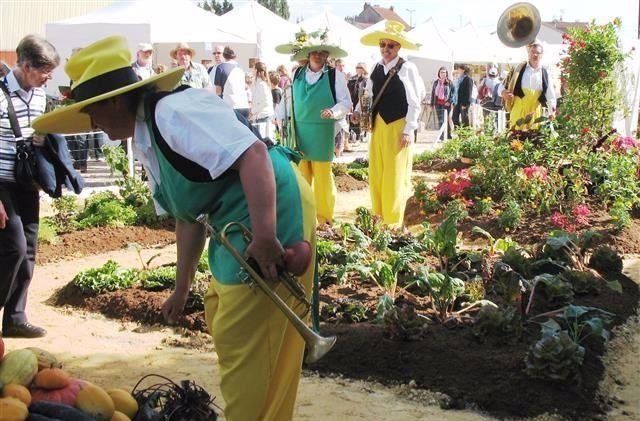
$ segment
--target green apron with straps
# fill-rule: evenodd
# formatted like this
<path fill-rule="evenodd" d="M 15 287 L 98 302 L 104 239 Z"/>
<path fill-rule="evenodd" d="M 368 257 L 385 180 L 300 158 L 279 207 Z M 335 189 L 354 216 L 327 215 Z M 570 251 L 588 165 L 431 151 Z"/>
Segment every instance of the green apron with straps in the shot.
<path fill-rule="evenodd" d="M 207 213 L 210 224 L 219 232 L 228 222 L 236 221 L 241 223 L 251 230 L 248 207 L 238 172 L 230 171 L 215 180 L 207 182 L 196 182 L 188 179 L 175 169 L 161 151 L 154 136 L 151 119 L 148 117 L 148 129 L 151 135 L 151 143 L 159 164 L 160 180 L 156 180 L 156 186 L 153 196 L 163 209 L 179 220 L 194 223 L 199 215 Z M 284 247 L 304 240 L 303 235 L 302 206 L 297 180 L 290 161 L 295 159 L 293 153 L 285 148 L 276 146 L 269 149 L 268 153 L 273 165 L 276 182 L 276 210 L 277 214 L 276 233 L 278 239 Z M 228 251 L 212 238 L 209 244 L 209 262 L 212 273 L 218 282 L 227 285 L 241 284 L 247 280 L 247 275 Z M 228 238 L 243 256 L 247 245 L 238 230 L 229 233 Z"/>
<path fill-rule="evenodd" d="M 335 103 L 332 94 L 327 72 L 325 72 L 315 84 L 309 84 L 305 77 L 307 65 L 298 72 L 293 82 L 293 93 L 294 121 L 298 148 L 305 160 L 325 162 L 333 162 L 334 152 L 335 120 L 331 119 L 324 119 L 320 117 L 322 110 L 333 107 Z"/>

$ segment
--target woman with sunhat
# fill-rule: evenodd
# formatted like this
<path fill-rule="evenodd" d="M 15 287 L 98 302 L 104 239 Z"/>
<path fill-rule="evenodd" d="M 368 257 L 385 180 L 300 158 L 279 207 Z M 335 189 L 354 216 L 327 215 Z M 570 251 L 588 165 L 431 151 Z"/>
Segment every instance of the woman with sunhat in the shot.
<path fill-rule="evenodd" d="M 275 47 L 278 53 L 292 54 L 292 61 L 308 61 L 296 70 L 292 84 L 292 112 L 293 133 L 297 150 L 303 155 L 299 167 L 302 174 L 313 188 L 317 210 L 318 223 L 333 223 L 335 200 L 337 193 L 331 167 L 334 156 L 334 138 L 340 127 L 336 123 L 350 112 L 352 105 L 346 79 L 342 74 L 336 75 L 336 70 L 326 65 L 329 57 L 337 58 L 346 56 L 347 52 L 329 42 L 327 30 L 308 33 L 304 31 L 296 33 L 296 42 Z"/>
<path fill-rule="evenodd" d="M 314 273 L 315 221 L 312 193 L 285 150 L 279 147 L 269 148 L 247 127 L 248 123 L 211 91 L 184 87 L 169 92 L 181 79 L 184 69 L 179 67 L 140 82 L 130 66 L 130 54 L 124 37 L 110 37 L 92 44 L 70 59 L 65 69 L 74 82 L 71 93 L 76 103 L 43 115 L 32 124 L 40 132 L 67 133 L 87 131 L 93 128 L 103 129 L 113 140 L 133 136 L 136 154 L 148 173 L 156 206 L 160 212 L 167 212 L 176 217 L 177 273 L 175 290 L 162 307 L 163 316 L 172 324 L 182 312 L 205 240 L 205 227 L 195 219 L 205 213 L 211 225 L 219 231 L 229 221 L 241 222 L 253 232 L 253 239 L 247 247 L 238 231 L 230 232 L 229 239 L 241 254 L 255 259 L 268 282 L 277 277 L 277 265 L 296 274 L 301 284 L 310 292 Z M 260 420 L 291 420 L 293 412 L 304 348 L 303 340 L 281 312 L 267 297 L 243 284 L 246 280 L 237 263 L 224 248 L 212 240 L 209 245 L 209 260 L 214 278 L 205 297 L 205 316 L 219 357 L 222 393 L 226 402 L 225 415 L 229 421 Z M 302 251 L 296 261 L 284 260 L 284 248 L 301 246 Z M 274 288 L 290 307 L 295 299 L 280 283 Z"/>
<path fill-rule="evenodd" d="M 417 50 L 420 45 L 409 41 L 405 36 L 403 23 L 388 20 L 384 31 L 376 31 L 362 37 L 361 42 L 368 46 L 379 46 L 382 59 L 373 67 L 366 85 L 372 100 L 371 120 L 373 125 L 369 153 L 369 180 L 373 211 L 375 215 L 381 216 L 384 223 L 391 226 L 398 226 L 402 225 L 406 203 L 411 191 L 412 147 L 414 132 L 418 127 L 418 119 L 421 108 L 421 100 L 424 84 L 415 65 L 402 59 L 399 55 L 400 48 Z"/>
<path fill-rule="evenodd" d="M 176 61 L 178 67 L 181 66 L 185 69 L 181 81 L 180 80 L 181 85 L 187 85 L 194 88 L 211 88 L 212 86 L 209 75 L 206 69 L 203 65 L 192 60 L 196 53 L 194 49 L 190 47 L 187 43 L 178 43 L 175 48 L 170 51 L 171 58 Z"/>

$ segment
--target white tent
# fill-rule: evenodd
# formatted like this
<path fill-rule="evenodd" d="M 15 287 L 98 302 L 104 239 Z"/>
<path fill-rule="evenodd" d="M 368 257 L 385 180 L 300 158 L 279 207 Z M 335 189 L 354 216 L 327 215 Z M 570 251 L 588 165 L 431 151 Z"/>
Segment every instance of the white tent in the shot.
<path fill-rule="evenodd" d="M 448 68 L 450 75 L 453 67 L 453 52 L 447 43 L 442 32 L 437 26 L 434 20 L 431 17 L 422 23 L 415 26 L 407 35 L 411 40 L 420 43 L 422 47 L 417 51 L 407 50 L 408 59 L 416 65 L 425 85 L 426 92 L 430 93 L 432 81 L 437 77 L 437 72 L 440 67 Z"/>
<path fill-rule="evenodd" d="M 288 43 L 294 41 L 294 34 L 299 30 L 297 26 L 287 21 L 256 2 L 252 0 L 245 3 L 238 4 L 230 11 L 221 16 L 219 21 L 220 27 L 230 31 L 241 31 L 243 35 L 256 46 L 249 57 L 259 59 L 267 64 L 270 69 L 274 68 L 278 65 L 289 62 L 289 56 L 274 52 L 277 45 Z"/>
<path fill-rule="evenodd" d="M 154 62 L 169 63 L 168 51 L 178 42 L 189 42 L 196 51 L 196 60 L 203 58 L 212 59 L 211 53 L 206 54 L 212 42 L 221 43 L 237 43 L 246 45 L 251 42 L 231 32 L 220 30 L 220 18 L 212 13 L 203 10 L 189 0 L 128 0 L 115 2 L 108 6 L 85 15 L 52 23 L 46 24 L 46 38 L 54 44 L 62 58 L 69 57 L 72 49 L 76 47 L 82 47 L 102 38 L 113 35 L 120 35 L 126 37 L 133 56 L 138 42 L 150 42 L 155 44 L 155 53 Z M 47 88 L 50 94 L 57 94 L 57 85 L 68 85 L 68 79 L 61 65 L 54 73 L 54 78 Z"/>

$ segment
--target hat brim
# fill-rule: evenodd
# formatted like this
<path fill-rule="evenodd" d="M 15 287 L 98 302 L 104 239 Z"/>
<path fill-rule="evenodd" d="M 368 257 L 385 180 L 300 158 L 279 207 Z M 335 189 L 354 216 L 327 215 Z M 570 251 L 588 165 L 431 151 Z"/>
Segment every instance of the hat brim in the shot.
<path fill-rule="evenodd" d="M 396 35 L 381 31 L 376 31 L 369 34 L 364 35 L 361 39 L 361 44 L 368 46 L 379 46 L 380 40 L 385 39 L 389 39 L 400 44 L 402 48 L 413 50 L 419 50 L 421 44 L 417 43 L 413 43 L 402 37 Z"/>
<path fill-rule="evenodd" d="M 184 68 L 180 67 L 172 70 L 120 88 L 64 107 L 59 108 L 38 117 L 31 123 L 34 130 L 40 133 L 57 133 L 61 134 L 80 133 L 93 130 L 90 118 L 87 114 L 80 112 L 84 107 L 97 102 L 126 93 L 146 85 L 155 85 L 158 91 L 167 91 L 173 89 L 180 81 L 184 72 Z"/>
<path fill-rule="evenodd" d="M 320 45 L 316 46 L 312 46 L 304 47 L 291 56 L 292 61 L 306 60 L 311 52 L 318 51 L 326 51 L 329 53 L 329 57 L 336 58 L 342 58 L 347 56 L 348 54 L 346 51 L 336 46 L 328 45 Z"/>

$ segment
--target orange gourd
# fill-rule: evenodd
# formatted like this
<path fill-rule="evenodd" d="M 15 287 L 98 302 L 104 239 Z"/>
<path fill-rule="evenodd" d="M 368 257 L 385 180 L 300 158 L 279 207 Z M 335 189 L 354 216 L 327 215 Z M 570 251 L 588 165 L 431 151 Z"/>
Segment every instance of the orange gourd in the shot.
<path fill-rule="evenodd" d="M 123 389 L 114 388 L 107 390 L 107 394 L 111 397 L 114 403 L 116 411 L 118 411 L 126 415 L 128 418 L 133 419 L 138 411 L 138 404 L 135 398 L 127 391 Z"/>
<path fill-rule="evenodd" d="M 16 398 L 12 397 L 8 397 L 4 398 L 0 398 L 0 413 L 2 416 L 2 421 L 23 421 L 27 418 L 28 414 L 28 408 L 23 402 Z"/>
<path fill-rule="evenodd" d="M 2 398 L 9 397 L 13 397 L 18 399 L 22 402 L 27 406 L 29 406 L 31 402 L 32 398 L 31 399 L 31 394 L 28 389 L 24 386 L 17 384 L 8 384 L 3 387 L 2 392 Z"/>
<path fill-rule="evenodd" d="M 87 383 L 78 393 L 76 400 L 76 408 L 99 421 L 110 421 L 115 411 L 115 406 L 113 401 L 109 395 L 100 387 L 91 383 Z"/>
<path fill-rule="evenodd" d="M 131 421 L 131 418 L 119 411 L 115 411 L 110 421 Z"/>
<path fill-rule="evenodd" d="M 58 368 L 45 368 L 40 370 L 35 377 L 35 387 L 50 390 L 63 388 L 69 385 L 69 375 L 62 370 Z"/>

